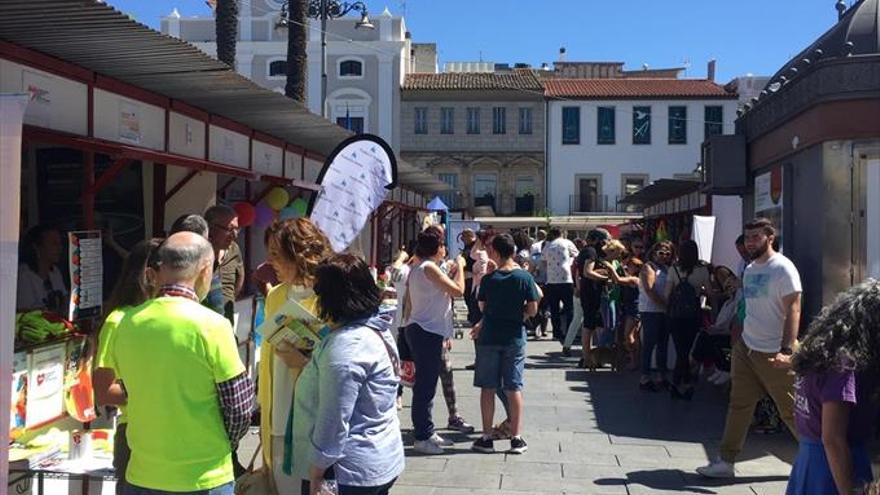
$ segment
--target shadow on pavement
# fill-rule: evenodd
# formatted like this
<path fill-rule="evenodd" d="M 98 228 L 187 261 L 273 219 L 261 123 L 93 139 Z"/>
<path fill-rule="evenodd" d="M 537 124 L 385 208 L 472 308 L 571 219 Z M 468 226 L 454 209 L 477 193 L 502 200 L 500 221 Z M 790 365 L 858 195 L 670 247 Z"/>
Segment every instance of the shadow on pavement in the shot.
<path fill-rule="evenodd" d="M 715 480 L 700 478 L 676 469 L 655 469 L 653 470 L 645 470 L 633 471 L 626 474 L 626 478 L 602 478 L 594 480 L 595 484 L 601 486 L 641 485 L 654 490 L 669 491 L 677 491 L 702 494 L 713 494 L 718 493 L 710 488 L 723 487 L 740 484 L 745 485 L 768 482 L 787 481 L 787 476 L 748 476 L 725 480 Z"/>
<path fill-rule="evenodd" d="M 698 386 L 693 401 L 672 400 L 667 392 L 643 392 L 638 389 L 638 372 L 612 372 L 606 368 L 593 372 L 574 369 L 565 373 L 565 380 L 572 384 L 569 389 L 589 395 L 585 400 L 591 404 L 599 431 L 607 434 L 624 438 L 620 442 L 632 445 L 662 445 L 679 442 L 702 445 L 707 458 L 715 456 L 722 435 L 727 408 L 727 390 L 702 383 Z M 779 434 L 767 435 L 750 435 L 737 462 L 741 462 L 772 455 L 790 464 L 796 454 L 797 444 L 787 431 Z"/>

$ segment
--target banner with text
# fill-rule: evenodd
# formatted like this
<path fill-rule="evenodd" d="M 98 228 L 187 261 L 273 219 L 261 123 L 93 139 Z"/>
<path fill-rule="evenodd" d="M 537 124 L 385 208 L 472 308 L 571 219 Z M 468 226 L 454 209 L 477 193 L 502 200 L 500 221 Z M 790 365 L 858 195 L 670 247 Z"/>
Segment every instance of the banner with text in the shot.
<path fill-rule="evenodd" d="M 309 210 L 309 217 L 329 238 L 334 251 L 341 252 L 348 248 L 361 231 L 372 213 L 379 207 L 386 197 L 388 192 L 396 186 L 397 166 L 394 154 L 386 142 L 377 136 L 369 135 L 358 135 L 343 141 L 327 159 L 317 181 L 321 188 L 318 194 L 312 199 Z"/>

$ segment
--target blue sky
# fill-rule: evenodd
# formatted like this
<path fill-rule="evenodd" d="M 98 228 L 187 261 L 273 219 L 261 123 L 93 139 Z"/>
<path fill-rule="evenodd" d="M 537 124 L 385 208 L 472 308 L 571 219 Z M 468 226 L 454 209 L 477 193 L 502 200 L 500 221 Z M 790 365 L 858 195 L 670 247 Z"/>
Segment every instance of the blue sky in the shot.
<path fill-rule="evenodd" d="M 714 0 L 411 0 L 404 2 L 397 0 L 365 0 L 373 14 L 379 14 L 386 5 L 394 14 L 402 14 L 404 3 L 407 25 L 416 42 L 437 42 L 441 62 L 485 60 L 495 62 L 527 62 L 535 66 L 556 60 L 560 46 L 567 48 L 567 61 L 624 61 L 628 69 L 636 69 L 646 63 L 653 68 L 680 66 L 689 61 L 688 77 L 705 77 L 707 60 L 718 59 L 718 80 L 722 82 L 747 73 L 771 75 L 783 64 L 836 22 L 834 0 L 741 0 L 730 2 Z M 208 15 L 210 11 L 203 0 L 106 0 L 110 5 L 157 29 L 160 17 L 176 7 L 182 15 Z"/>

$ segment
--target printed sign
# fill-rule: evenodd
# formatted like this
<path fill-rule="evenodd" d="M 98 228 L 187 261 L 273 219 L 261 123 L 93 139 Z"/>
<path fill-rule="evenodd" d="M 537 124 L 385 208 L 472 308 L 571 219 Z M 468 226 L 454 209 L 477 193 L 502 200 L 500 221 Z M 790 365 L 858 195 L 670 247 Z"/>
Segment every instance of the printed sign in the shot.
<path fill-rule="evenodd" d="M 27 383 L 26 416 L 26 427 L 30 428 L 47 423 L 63 415 L 64 407 L 64 392 L 63 387 L 67 344 L 63 343 L 54 345 L 36 350 L 32 354 Z"/>
<path fill-rule="evenodd" d="M 10 437 L 14 439 L 24 433 L 27 423 L 28 369 L 30 354 L 23 352 L 14 354 L 12 373 L 12 381 L 10 409 Z"/>
<path fill-rule="evenodd" d="M 126 101 L 120 101 L 119 132 L 119 137 L 121 141 L 129 142 L 135 144 L 140 144 L 141 140 L 140 119 L 140 106 Z"/>
<path fill-rule="evenodd" d="M 783 220 L 783 171 L 781 166 L 777 166 L 770 171 L 755 177 L 755 215 L 758 217 L 764 217 L 770 219 L 776 227 L 780 250 L 782 249 Z"/>
<path fill-rule="evenodd" d="M 52 82 L 51 78 L 39 73 L 27 70 L 22 70 L 22 89 L 28 93 L 29 99 L 25 120 L 28 124 L 47 128 L 51 127 L 51 113 L 52 95 L 50 89 Z"/>
<path fill-rule="evenodd" d="M 372 212 L 381 205 L 390 190 L 396 186 L 397 165 L 394 153 L 385 141 L 375 135 L 358 135 L 343 141 L 328 158 L 317 180 L 322 189 L 312 200 L 310 206 L 310 218 L 328 237 L 335 252 L 343 252 L 360 233 Z"/>
<path fill-rule="evenodd" d="M 102 240 L 100 231 L 69 232 L 69 264 L 71 287 L 70 309 L 68 319 L 74 321 L 87 318 L 100 316 L 103 297 L 103 275 Z"/>

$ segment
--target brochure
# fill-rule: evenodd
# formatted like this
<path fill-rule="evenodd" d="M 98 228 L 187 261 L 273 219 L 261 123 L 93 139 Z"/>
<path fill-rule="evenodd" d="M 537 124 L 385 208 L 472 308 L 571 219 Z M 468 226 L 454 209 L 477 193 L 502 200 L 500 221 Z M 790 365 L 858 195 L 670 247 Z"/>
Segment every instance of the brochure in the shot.
<path fill-rule="evenodd" d="M 260 326 L 257 331 L 274 346 L 285 340 L 301 349 L 312 350 L 320 339 L 319 334 L 321 330 L 325 325 L 318 317 L 311 313 L 303 306 L 294 300 L 289 300 L 271 318 L 267 318 Z"/>

